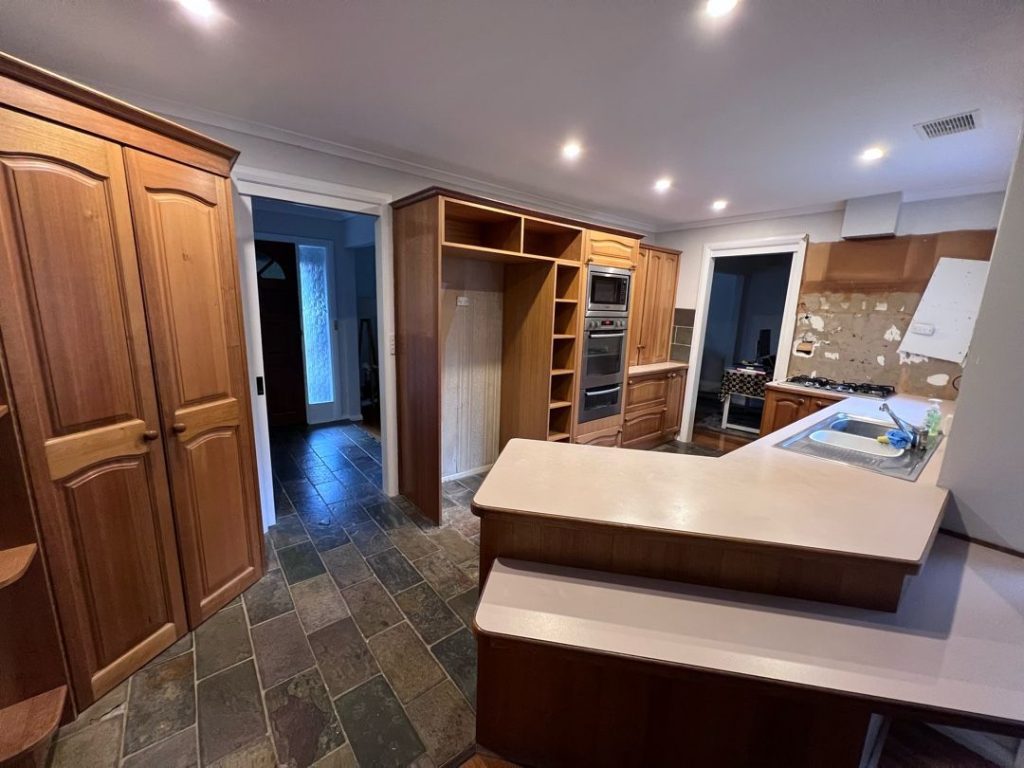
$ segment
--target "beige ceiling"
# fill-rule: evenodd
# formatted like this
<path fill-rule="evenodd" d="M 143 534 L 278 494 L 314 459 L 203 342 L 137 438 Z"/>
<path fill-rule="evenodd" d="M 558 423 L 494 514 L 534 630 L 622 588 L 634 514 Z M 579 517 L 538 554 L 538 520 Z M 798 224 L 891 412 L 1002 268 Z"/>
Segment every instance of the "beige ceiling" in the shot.
<path fill-rule="evenodd" d="M 1 0 L 0 49 L 88 82 L 376 153 L 381 163 L 408 162 L 618 215 L 660 230 L 713 217 L 708 204 L 720 196 L 732 201 L 726 216 L 824 206 L 855 196 L 900 190 L 915 198 L 1004 188 L 1024 112 L 1024 3 L 1016 0 L 744 0 L 732 17 L 711 24 L 693 0 L 217 0 L 227 19 L 210 30 L 191 25 L 171 0 Z M 914 123 L 980 107 L 983 127 L 969 134 L 924 142 L 913 130 Z M 559 145 L 569 135 L 579 136 L 587 150 L 574 167 L 559 161 Z M 856 162 L 859 150 L 875 142 L 891 147 L 890 157 L 869 168 Z M 669 194 L 658 197 L 650 186 L 663 173 L 676 179 Z"/>

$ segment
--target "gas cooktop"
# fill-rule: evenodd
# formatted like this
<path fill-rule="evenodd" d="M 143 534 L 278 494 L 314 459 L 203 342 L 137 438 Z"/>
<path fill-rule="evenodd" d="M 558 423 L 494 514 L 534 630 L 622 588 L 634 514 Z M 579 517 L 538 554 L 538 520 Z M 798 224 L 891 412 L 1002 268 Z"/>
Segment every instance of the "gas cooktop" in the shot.
<path fill-rule="evenodd" d="M 871 383 L 840 382 L 824 377 L 815 377 L 803 375 L 799 375 L 788 378 L 786 383 L 843 394 L 847 394 L 885 399 L 896 393 L 893 386 Z"/>

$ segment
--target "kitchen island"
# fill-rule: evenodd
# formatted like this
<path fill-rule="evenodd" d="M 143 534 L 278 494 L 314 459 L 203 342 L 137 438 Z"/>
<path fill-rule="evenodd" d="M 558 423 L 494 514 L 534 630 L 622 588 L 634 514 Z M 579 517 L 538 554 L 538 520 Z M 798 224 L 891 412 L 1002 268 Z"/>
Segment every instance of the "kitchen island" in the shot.
<path fill-rule="evenodd" d="M 713 458 L 521 440 L 510 440 L 473 501 L 473 510 L 481 519 L 481 576 L 483 581 L 497 556 L 802 598 L 890 611 L 897 609 L 905 578 L 918 572 L 926 559 L 948 499 L 948 492 L 936 485 L 945 445 L 941 444 L 915 483 L 884 476 L 857 467 L 780 450 L 777 444 L 836 412 L 879 418 L 879 399 L 851 397 L 720 458 Z M 886 402 L 910 422 L 922 423 L 927 400 L 898 395 Z"/>

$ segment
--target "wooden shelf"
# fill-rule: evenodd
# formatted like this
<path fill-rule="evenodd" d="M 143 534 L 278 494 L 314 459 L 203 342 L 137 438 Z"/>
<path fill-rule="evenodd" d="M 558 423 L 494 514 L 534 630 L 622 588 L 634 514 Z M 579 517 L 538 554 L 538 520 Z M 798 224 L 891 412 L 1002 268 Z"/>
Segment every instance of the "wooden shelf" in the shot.
<path fill-rule="evenodd" d="M 562 432 L 553 432 L 548 435 L 547 440 L 551 442 L 556 442 L 568 440 L 571 436 L 570 434 Z"/>
<path fill-rule="evenodd" d="M 7 415 L 8 415 L 10 411 L 9 406 L 0 404 L 0 418 L 2 418 Z"/>
<path fill-rule="evenodd" d="M 553 261 L 553 259 L 537 256 L 528 256 L 518 252 L 485 247 L 474 245 L 444 242 L 442 248 L 442 255 L 489 261 L 501 263 L 536 263 L 540 261 Z"/>
<path fill-rule="evenodd" d="M 0 550 L 0 590 L 16 582 L 25 574 L 37 551 L 37 546 L 34 542 L 26 545 Z"/>
<path fill-rule="evenodd" d="M 570 375 L 574 373 L 574 369 L 552 369 L 551 374 L 553 376 L 559 376 Z"/>
<path fill-rule="evenodd" d="M 579 302 L 575 299 L 565 298 L 555 298 L 556 303 L 571 304 L 576 304 Z"/>
<path fill-rule="evenodd" d="M 562 408 L 571 407 L 571 401 L 559 400 L 553 401 L 549 404 L 549 410 L 553 410 Z"/>
<path fill-rule="evenodd" d="M 4 708 L 0 710 L 0 765 L 9 760 L 29 754 L 52 736 L 58 726 L 63 709 L 67 692 L 66 686 L 60 686 L 43 693 Z"/>
<path fill-rule="evenodd" d="M 553 337 L 556 340 L 563 340 L 574 339 L 576 338 L 575 334 L 565 333 L 561 334 L 554 334 Z"/>

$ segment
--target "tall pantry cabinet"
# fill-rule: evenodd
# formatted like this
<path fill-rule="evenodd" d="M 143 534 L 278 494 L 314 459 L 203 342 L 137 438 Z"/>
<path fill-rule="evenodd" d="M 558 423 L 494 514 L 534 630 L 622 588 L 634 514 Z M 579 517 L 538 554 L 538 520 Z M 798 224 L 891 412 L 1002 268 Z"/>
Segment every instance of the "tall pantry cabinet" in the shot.
<path fill-rule="evenodd" d="M 264 564 L 228 179 L 235 152 L 204 137 L 18 61 L 0 55 L 0 335 L 9 370 L 12 402 L 18 410 L 23 448 L 77 707 L 87 706 L 260 578 Z"/>

